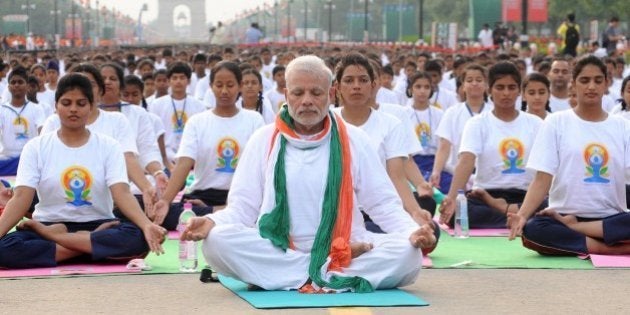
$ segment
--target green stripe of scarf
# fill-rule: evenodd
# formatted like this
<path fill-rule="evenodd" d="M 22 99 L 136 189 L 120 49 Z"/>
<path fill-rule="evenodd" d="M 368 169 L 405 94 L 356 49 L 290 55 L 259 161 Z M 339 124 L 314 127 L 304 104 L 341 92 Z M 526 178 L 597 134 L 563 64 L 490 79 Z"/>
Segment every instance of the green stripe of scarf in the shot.
<path fill-rule="evenodd" d="M 332 276 L 329 282 L 321 278 L 321 268 L 328 257 L 331 244 L 331 240 L 337 216 L 342 173 L 342 148 L 337 123 L 332 113 L 329 113 L 331 124 L 331 134 L 329 168 L 323 206 L 322 216 L 312 248 L 309 269 L 310 279 L 319 286 L 335 289 L 341 289 L 350 288 L 359 293 L 372 292 L 373 288 L 368 281 L 360 277 L 354 277 Z M 290 221 L 287 197 L 285 165 L 286 139 L 284 135 L 280 134 L 280 145 L 276 164 L 274 169 L 275 207 L 271 212 L 263 215 L 259 221 L 260 234 L 263 238 L 268 239 L 275 245 L 286 251 L 289 246 L 289 239 Z M 290 127 L 294 128 L 292 119 L 284 107 L 279 114 L 282 120 Z"/>

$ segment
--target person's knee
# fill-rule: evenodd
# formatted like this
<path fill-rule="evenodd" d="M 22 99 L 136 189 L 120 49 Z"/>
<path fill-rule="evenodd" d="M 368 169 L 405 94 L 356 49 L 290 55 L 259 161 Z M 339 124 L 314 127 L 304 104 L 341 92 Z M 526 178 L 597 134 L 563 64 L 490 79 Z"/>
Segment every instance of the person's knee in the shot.
<path fill-rule="evenodd" d="M 522 237 L 534 241 L 538 242 L 544 239 L 543 235 L 545 235 L 545 229 L 549 226 L 548 222 L 544 222 L 547 220 L 542 220 L 542 218 L 534 218 L 527 221 L 523 228 Z"/>
<path fill-rule="evenodd" d="M 233 246 L 232 243 L 233 239 L 230 235 L 231 226 L 227 225 L 215 225 L 211 230 L 207 237 L 203 241 L 203 246 L 202 246 L 205 257 L 212 256 L 210 257 L 219 256 L 225 254 L 231 250 Z"/>
<path fill-rule="evenodd" d="M 412 266 L 416 266 L 420 267 L 422 260 L 422 254 L 420 249 L 414 247 L 408 239 L 402 237 L 399 239 L 391 240 L 382 245 L 386 247 L 388 252 L 388 256 L 393 258 L 391 264 L 400 264 L 402 268 L 411 268 Z"/>
<path fill-rule="evenodd" d="M 109 259 L 113 259 L 121 257 L 133 257 L 146 255 L 149 249 L 143 234 L 142 230 L 133 224 L 127 222 L 123 222 L 118 225 L 108 229 L 90 233 L 93 251 L 92 254 L 94 260 Z"/>

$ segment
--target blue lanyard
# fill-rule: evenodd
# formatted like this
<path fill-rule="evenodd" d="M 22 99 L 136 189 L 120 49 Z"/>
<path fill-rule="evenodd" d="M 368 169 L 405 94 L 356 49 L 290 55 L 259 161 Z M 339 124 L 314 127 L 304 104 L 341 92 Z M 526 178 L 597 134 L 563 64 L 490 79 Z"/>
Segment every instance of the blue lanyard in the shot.
<path fill-rule="evenodd" d="M 185 98 L 184 99 L 181 115 L 178 115 L 178 110 L 177 112 L 176 106 L 172 97 L 171 95 L 171 101 L 174 113 L 176 120 L 176 124 L 178 129 L 183 128 L 184 122 L 183 120 L 185 115 L 185 110 L 187 97 Z"/>
<path fill-rule="evenodd" d="M 21 115 L 23 111 L 24 111 L 26 107 L 29 102 L 27 101 L 22 107 L 19 112 L 14 109 L 13 107 L 5 105 L 1 105 L 4 107 L 8 109 L 14 113 L 17 116 L 18 124 L 21 124 Z"/>
<path fill-rule="evenodd" d="M 466 101 L 465 103 L 466 109 L 467 109 L 471 117 L 475 116 L 474 115 L 474 114 L 471 109 L 469 105 L 468 105 Z M 482 113 L 485 106 L 485 102 L 484 102 L 481 107 L 479 111 L 479 113 Z"/>

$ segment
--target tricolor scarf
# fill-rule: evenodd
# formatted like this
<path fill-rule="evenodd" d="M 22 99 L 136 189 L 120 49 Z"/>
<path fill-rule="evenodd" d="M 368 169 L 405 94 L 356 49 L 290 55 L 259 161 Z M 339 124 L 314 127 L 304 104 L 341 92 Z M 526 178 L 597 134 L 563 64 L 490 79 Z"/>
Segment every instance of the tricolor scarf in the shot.
<path fill-rule="evenodd" d="M 345 125 L 341 119 L 330 111 L 325 120 L 324 131 L 316 137 L 322 140 L 330 131 L 330 154 L 327 180 L 320 222 L 311 251 L 309 270 L 310 279 L 321 288 L 329 288 L 337 290 L 346 289 L 351 289 L 355 292 L 372 292 L 373 288 L 368 281 L 360 277 L 331 276 L 329 281 L 323 280 L 321 269 L 329 256 L 331 260 L 327 271 L 341 271 L 343 267 L 347 267 L 351 261 L 351 252 L 349 244 L 352 220 L 353 204 L 353 190 L 351 172 L 351 159 L 349 139 Z M 268 213 L 261 216 L 258 223 L 261 237 L 269 239 L 274 245 L 286 250 L 293 247 L 289 234 L 290 228 L 290 223 L 287 194 L 285 166 L 285 158 L 287 138 L 300 139 L 299 135 L 295 131 L 294 125 L 286 107 L 283 107 L 276 118 L 275 124 L 276 130 L 273 137 L 270 152 L 273 150 L 273 146 L 279 143 L 277 158 L 274 168 L 275 207 Z"/>

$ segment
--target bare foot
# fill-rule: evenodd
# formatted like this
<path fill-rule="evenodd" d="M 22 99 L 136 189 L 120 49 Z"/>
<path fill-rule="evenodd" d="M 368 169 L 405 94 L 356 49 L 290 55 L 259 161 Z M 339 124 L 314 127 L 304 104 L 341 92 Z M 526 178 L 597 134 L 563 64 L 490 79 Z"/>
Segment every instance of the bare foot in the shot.
<path fill-rule="evenodd" d="M 56 235 L 68 233 L 68 231 L 65 225 L 60 223 L 59 224 L 45 225 L 37 221 L 33 220 L 29 220 L 23 222 L 16 227 L 21 230 L 31 230 L 48 240 L 52 240 Z"/>
<path fill-rule="evenodd" d="M 350 244 L 351 252 L 351 257 L 354 258 L 358 257 L 363 254 L 373 249 L 373 244 L 369 243 L 359 242 L 355 242 L 357 243 L 352 243 Z"/>
<path fill-rule="evenodd" d="M 492 208 L 501 212 L 507 214 L 506 212 L 513 212 L 508 207 L 510 206 L 504 198 L 495 198 L 491 195 L 484 189 L 474 189 L 468 193 L 468 196 L 474 198 L 478 199 L 482 201 Z M 518 208 L 515 209 L 518 211 Z"/>
<path fill-rule="evenodd" d="M 112 227 L 120 224 L 120 221 L 116 220 L 112 221 L 109 221 L 102 224 L 95 229 L 94 232 L 108 229 Z"/>
<path fill-rule="evenodd" d="M 556 212 L 555 210 L 549 208 L 543 210 L 538 213 L 538 215 L 543 216 L 547 216 L 551 217 L 569 227 L 577 223 L 578 223 L 577 217 L 573 215 L 562 215 Z"/>

